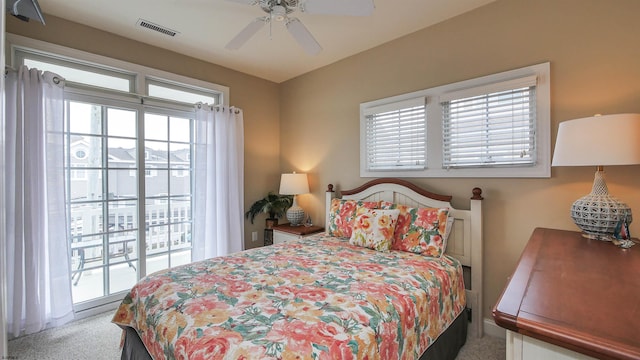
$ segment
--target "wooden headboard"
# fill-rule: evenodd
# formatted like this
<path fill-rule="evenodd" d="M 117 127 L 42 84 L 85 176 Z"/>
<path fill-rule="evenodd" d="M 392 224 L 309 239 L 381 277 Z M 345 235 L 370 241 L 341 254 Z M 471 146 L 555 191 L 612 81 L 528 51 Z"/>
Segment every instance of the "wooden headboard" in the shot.
<path fill-rule="evenodd" d="M 479 337 L 483 335 L 483 308 L 482 304 L 483 274 L 482 203 L 481 189 L 473 188 L 469 210 L 457 209 L 450 204 L 452 196 L 434 194 L 407 181 L 393 178 L 380 178 L 368 182 L 360 187 L 349 190 L 341 190 L 338 197 L 332 185 L 329 184 L 326 197 L 326 222 L 330 219 L 329 215 L 331 200 L 337 198 L 348 200 L 384 201 L 416 207 L 446 207 L 450 209 L 450 214 L 455 219 L 447 242 L 446 254 L 458 259 L 468 271 L 465 277 L 465 285 L 467 289 L 467 307 L 471 310 L 472 318 L 471 325 L 472 333 Z"/>

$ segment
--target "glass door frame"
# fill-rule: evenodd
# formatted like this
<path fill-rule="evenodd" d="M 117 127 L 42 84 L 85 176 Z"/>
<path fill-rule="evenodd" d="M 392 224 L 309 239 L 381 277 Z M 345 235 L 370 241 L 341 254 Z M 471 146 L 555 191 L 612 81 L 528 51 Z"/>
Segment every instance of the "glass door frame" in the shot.
<path fill-rule="evenodd" d="M 132 261 L 135 265 L 135 282 L 139 281 L 144 271 L 145 255 L 141 248 L 140 244 L 145 242 L 139 240 L 144 239 L 144 227 L 139 221 L 140 213 L 144 214 L 144 204 L 141 204 L 140 197 L 144 189 L 140 188 L 139 170 L 141 165 L 140 156 L 140 119 L 143 115 L 144 109 L 138 100 L 128 97 L 114 99 L 100 96 L 80 94 L 72 92 L 65 92 L 65 130 L 66 146 L 70 146 L 69 123 L 69 102 L 78 102 L 88 104 L 94 104 L 103 108 L 100 121 L 105 122 L 107 118 L 104 109 L 121 109 L 134 112 L 137 124 L 135 131 L 136 156 L 135 167 L 136 175 L 135 186 L 135 197 L 129 201 L 136 201 L 136 217 L 134 221 L 137 225 L 136 234 L 136 250 L 137 258 Z M 107 229 L 103 229 L 100 235 L 102 239 L 102 266 L 103 287 L 101 296 L 79 302 L 74 301 L 74 311 L 78 312 L 115 302 L 120 301 L 126 289 L 112 293 L 110 281 L 111 277 L 111 258 L 109 249 L 111 245 L 109 241 L 110 233 L 108 226 L 109 222 L 109 203 L 113 200 L 108 198 L 109 190 L 108 186 L 110 169 L 109 164 L 108 134 L 106 133 L 107 125 L 102 122 L 99 136 L 104 140 L 101 146 L 101 167 L 100 171 L 103 175 L 101 180 L 102 186 L 101 203 L 103 203 L 102 218 L 103 228 L 107 225 Z M 71 179 L 68 179 L 66 184 L 67 188 L 67 208 L 69 219 L 71 221 Z M 69 147 L 65 166 L 69 172 L 71 150 Z M 71 269 L 71 273 L 77 273 L 78 277 L 82 277 L 82 270 L 79 274 L 76 269 Z M 70 259 L 73 259 L 74 251 L 70 248 Z M 127 259 L 126 263 L 131 265 L 131 261 Z M 127 249 L 123 249 L 123 253 L 127 254 Z"/>
<path fill-rule="evenodd" d="M 145 150 L 145 114 L 151 114 L 172 117 L 179 117 L 189 119 L 190 123 L 191 144 L 189 157 L 190 161 L 189 168 L 185 170 L 190 172 L 190 220 L 193 225 L 193 161 L 193 126 L 194 113 L 190 111 L 172 109 L 156 106 L 145 106 L 138 100 L 126 97 L 116 99 L 70 92 L 65 95 L 65 109 L 68 110 L 69 102 L 79 102 L 96 105 L 108 108 L 123 109 L 135 111 L 137 124 L 136 131 L 136 195 L 135 199 L 130 199 L 137 202 L 137 218 L 135 222 L 137 226 L 137 258 L 131 261 L 135 262 L 136 282 L 147 274 L 147 253 L 146 245 L 147 241 L 146 204 Z M 109 279 L 111 274 L 103 273 L 103 295 L 92 299 L 74 303 L 74 311 L 80 312 L 120 302 L 128 289 L 111 293 Z M 103 235 L 103 271 L 110 272 L 109 245 L 107 240 L 109 235 L 106 231 Z M 108 175 L 109 171 L 108 157 L 108 149 L 103 149 L 103 157 L 100 171 Z M 67 210 L 69 216 L 71 211 L 70 200 L 71 179 L 67 179 Z M 104 196 L 109 193 L 108 184 L 108 179 L 102 179 Z M 171 265 L 171 252 L 170 247 L 166 252 L 168 258 L 167 266 Z M 65 161 L 67 176 L 70 176 L 69 163 L 69 158 Z M 65 126 L 65 137 L 69 146 L 69 129 Z M 103 132 L 106 128 L 103 124 L 100 136 L 105 139 L 109 136 Z M 65 120 L 67 123 L 69 114 L 65 113 Z M 168 168 L 168 175 L 171 176 L 171 168 Z M 73 255 L 73 250 L 70 249 L 70 259 Z M 110 199 L 104 199 L 104 204 L 108 203 Z M 71 150 L 65 155 L 69 157 Z M 109 143 L 101 145 L 107 147 Z M 104 224 L 110 220 L 103 220 Z M 166 216 L 171 216 L 169 211 Z M 169 227 L 174 225 L 170 222 Z M 71 232 L 71 225 L 68 231 Z"/>

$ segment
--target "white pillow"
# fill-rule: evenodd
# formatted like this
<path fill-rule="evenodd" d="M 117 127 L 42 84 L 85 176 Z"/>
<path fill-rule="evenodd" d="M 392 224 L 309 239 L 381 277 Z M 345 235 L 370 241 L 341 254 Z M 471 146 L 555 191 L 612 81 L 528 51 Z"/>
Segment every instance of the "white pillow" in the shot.
<path fill-rule="evenodd" d="M 399 214 L 399 210 L 366 209 L 357 215 L 353 223 L 352 234 L 349 241 L 352 245 L 360 246 L 380 251 L 390 251 L 393 241 L 395 228 Z"/>

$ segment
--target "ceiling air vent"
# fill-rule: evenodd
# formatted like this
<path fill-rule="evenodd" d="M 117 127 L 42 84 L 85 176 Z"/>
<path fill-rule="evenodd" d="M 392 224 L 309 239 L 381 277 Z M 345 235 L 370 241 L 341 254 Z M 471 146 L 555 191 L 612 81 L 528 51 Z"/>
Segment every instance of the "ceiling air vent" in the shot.
<path fill-rule="evenodd" d="M 174 37 L 178 32 L 162 26 L 143 19 L 139 19 L 136 24 L 142 27 L 161 33 L 169 36 Z"/>

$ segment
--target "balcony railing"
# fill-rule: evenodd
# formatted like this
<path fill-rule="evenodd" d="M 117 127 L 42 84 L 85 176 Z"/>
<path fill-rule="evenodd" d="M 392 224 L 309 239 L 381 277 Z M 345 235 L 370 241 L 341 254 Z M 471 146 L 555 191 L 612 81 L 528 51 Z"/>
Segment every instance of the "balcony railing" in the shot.
<path fill-rule="evenodd" d="M 104 232 L 103 209 L 100 203 L 90 203 L 80 206 L 73 206 L 71 213 L 71 242 L 74 286 L 76 285 L 85 271 L 101 268 L 107 265 L 107 258 L 103 255 L 108 254 L 108 265 L 126 264 L 135 270 L 138 257 L 138 227 L 136 222 L 137 214 L 137 208 L 134 202 L 121 201 L 109 202 L 107 228 Z M 155 200 L 156 204 L 146 204 L 145 209 L 145 246 L 147 258 L 191 249 L 191 211 L 189 202 L 172 202 L 171 209 L 165 201 Z"/>

